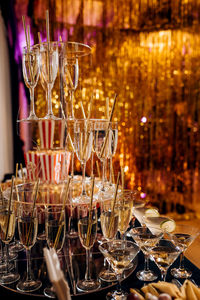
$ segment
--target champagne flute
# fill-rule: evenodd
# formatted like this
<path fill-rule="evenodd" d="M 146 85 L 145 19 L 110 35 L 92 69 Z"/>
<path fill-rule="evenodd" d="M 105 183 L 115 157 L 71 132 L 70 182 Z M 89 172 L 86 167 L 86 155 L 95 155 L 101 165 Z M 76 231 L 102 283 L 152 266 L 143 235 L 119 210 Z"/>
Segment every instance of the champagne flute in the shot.
<path fill-rule="evenodd" d="M 91 54 L 91 48 L 88 46 L 84 44 L 73 42 L 60 42 L 59 44 L 61 48 L 61 56 L 62 60 L 61 73 L 61 77 L 62 75 L 64 85 L 68 87 L 69 93 L 69 105 L 67 105 L 67 119 L 72 120 L 74 119 L 74 93 L 77 88 L 78 84 L 79 74 L 79 60 Z"/>
<path fill-rule="evenodd" d="M 89 201 L 91 199 L 87 195 L 86 191 L 85 174 L 86 163 L 90 157 L 91 155 L 92 148 L 93 134 L 93 128 L 92 124 L 93 123 L 88 120 L 76 120 L 74 126 L 74 144 L 77 157 L 79 160 L 81 164 L 82 168 L 82 193 L 80 197 L 80 201 L 85 202 Z"/>
<path fill-rule="evenodd" d="M 65 219 L 65 209 L 59 206 L 50 206 L 46 208 L 45 213 L 45 226 L 47 241 L 49 248 L 54 248 L 58 254 L 59 253 L 60 253 L 63 247 L 65 239 L 66 232 Z M 51 298 L 55 298 L 55 293 L 53 287 L 48 287 L 44 289 L 44 295 Z"/>
<path fill-rule="evenodd" d="M 112 176 L 113 168 L 112 159 L 116 152 L 118 140 L 118 123 L 116 122 L 112 122 L 111 125 L 111 131 L 112 129 L 111 138 L 111 145 L 109 155 L 108 157 L 110 162 L 109 179 L 109 183 L 110 187 L 115 188 L 115 186 L 112 181 Z"/>
<path fill-rule="evenodd" d="M 118 212 L 117 210 L 112 211 L 112 198 L 108 199 L 106 199 L 102 201 L 101 202 L 101 213 L 100 218 L 101 226 L 102 234 L 103 232 L 104 241 L 111 241 L 115 238 L 118 228 L 119 217 Z M 102 280 L 107 282 L 111 282 L 116 281 L 116 274 L 111 269 L 110 264 L 108 264 L 108 268 L 100 272 L 99 277 Z"/>
<path fill-rule="evenodd" d="M 132 237 L 138 245 L 144 254 L 145 258 L 145 266 L 144 270 L 142 270 L 138 271 L 136 275 L 139 280 L 146 281 L 151 281 L 156 280 L 158 276 L 153 271 L 149 269 L 149 259 L 151 250 L 158 242 L 162 237 L 163 233 L 160 229 L 160 232 L 157 228 L 156 231 L 152 233 L 147 227 L 134 227 L 130 232 L 130 233 Z"/>
<path fill-rule="evenodd" d="M 42 43 L 40 47 L 40 65 L 42 81 L 43 79 L 47 86 L 48 100 L 47 98 L 48 109 L 47 113 L 44 119 L 47 119 L 60 120 L 60 118 L 57 118 L 53 113 L 52 107 L 51 92 L 57 75 L 58 69 L 58 62 L 59 64 L 58 55 L 58 47 L 57 43 L 56 43 L 50 42 L 52 43 Z"/>
<path fill-rule="evenodd" d="M 33 206 L 33 203 L 24 202 L 19 206 L 18 221 L 18 228 L 20 240 L 21 243 L 24 247 L 26 251 L 27 263 L 27 272 L 25 280 L 23 280 L 19 281 L 17 285 L 17 289 L 22 292 L 32 292 L 38 290 L 41 286 L 42 284 L 40 280 L 36 280 L 31 269 L 31 261 L 30 257 L 31 253 L 31 249 L 34 245 L 36 241 L 37 233 L 38 229 L 37 208 L 38 207 Z M 34 188 L 33 191 L 35 190 Z"/>
<path fill-rule="evenodd" d="M 31 46 L 28 52 L 27 46 L 23 48 L 22 61 L 22 67 L 24 80 L 26 85 L 29 89 L 30 93 L 30 112 L 28 118 L 18 121 L 31 120 L 38 120 L 38 118 L 35 113 L 34 98 L 34 90 L 37 84 L 40 72 L 40 63 L 39 48 L 36 46 Z"/>
<path fill-rule="evenodd" d="M 184 263 L 184 254 L 186 250 L 192 243 L 198 235 L 200 233 L 198 228 L 190 225 L 184 224 L 179 224 L 177 223 L 174 231 L 172 231 L 169 235 L 171 239 L 176 246 L 180 248 L 181 252 L 180 253 L 180 263 L 179 268 L 172 268 L 171 273 L 174 277 L 179 278 L 190 278 L 192 275 L 192 271 L 185 268 Z"/>
<path fill-rule="evenodd" d="M 116 208 L 117 211 L 119 216 L 118 231 L 120 232 L 121 238 L 121 239 L 125 239 L 125 234 L 132 218 L 133 197 L 132 192 L 133 191 L 127 190 L 122 190 L 124 191 L 120 192 L 117 199 Z"/>
<path fill-rule="evenodd" d="M 90 250 L 92 247 L 96 239 L 97 231 L 97 211 L 96 207 L 92 207 L 90 210 L 86 205 L 82 205 L 77 207 L 78 211 L 78 219 L 79 217 L 78 226 L 78 232 L 80 240 L 82 245 L 86 250 L 86 267 L 85 278 L 77 282 L 77 289 L 80 291 L 85 291 L 85 292 L 94 290 L 99 289 L 100 285 L 99 281 L 96 280 L 91 278 L 90 271 Z"/>
<path fill-rule="evenodd" d="M 101 191 L 104 192 L 106 191 L 105 184 L 105 171 L 106 161 L 109 156 L 111 145 L 112 130 L 110 128 L 111 124 L 112 123 L 106 120 L 99 120 L 95 122 L 94 127 L 94 146 L 97 156 L 100 160 L 102 163 L 102 184 Z"/>
<path fill-rule="evenodd" d="M 121 283 L 123 272 L 129 265 L 132 260 L 136 257 L 140 249 L 134 242 L 121 240 L 116 240 L 112 241 L 103 243 L 99 246 L 100 251 L 109 262 L 111 266 L 115 272 L 118 280 L 118 286 L 117 290 L 108 293 L 107 295 L 107 299 L 127 299 L 127 293 L 124 292 L 121 287 Z"/>
<path fill-rule="evenodd" d="M 160 239 L 157 245 L 153 248 L 152 248 L 150 252 L 150 256 L 154 261 L 160 270 L 161 272 L 161 279 L 162 281 L 166 281 L 166 277 L 168 268 L 170 267 L 177 258 L 179 255 L 181 251 L 180 248 L 176 247 L 170 240 L 164 239 Z"/>
<path fill-rule="evenodd" d="M 1 274 L 0 283 L 4 285 L 13 283 L 19 280 L 20 276 L 18 273 L 10 271 L 14 268 L 9 264 L 9 244 L 13 238 L 15 230 L 15 223 L 16 221 L 15 216 L 15 212 L 12 201 L 11 200 L 11 205 L 9 210 L 9 201 L 5 200 L 4 199 L 4 203 L 1 205 L 0 210 L 0 238 L 1 242 L 5 245 L 6 251 L 5 259 L 5 263 L 2 267 L 3 274 Z"/>

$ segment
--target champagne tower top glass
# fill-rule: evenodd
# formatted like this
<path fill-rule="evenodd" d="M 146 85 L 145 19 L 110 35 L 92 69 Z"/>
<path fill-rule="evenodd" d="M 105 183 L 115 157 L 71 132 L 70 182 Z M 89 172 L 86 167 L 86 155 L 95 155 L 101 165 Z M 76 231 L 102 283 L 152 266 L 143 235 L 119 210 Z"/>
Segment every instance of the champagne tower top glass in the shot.
<path fill-rule="evenodd" d="M 90 55 L 91 53 L 91 48 L 87 45 L 79 43 L 73 42 L 59 42 L 58 44 L 60 48 L 61 71 L 61 72 L 63 79 L 63 84 L 68 87 L 70 99 L 69 105 L 67 105 L 67 119 L 74 119 L 74 110 L 73 105 L 74 97 L 74 93 L 78 86 L 80 64 L 79 61 L 84 61 L 84 57 Z M 88 63 L 89 62 L 85 62 L 87 65 Z"/>
<path fill-rule="evenodd" d="M 38 46 L 33 46 L 28 50 L 27 46 L 23 48 L 22 61 L 22 67 L 24 80 L 27 87 L 29 88 L 30 92 L 30 111 L 29 115 L 27 119 L 20 120 L 18 121 L 22 121 L 26 120 L 29 121 L 34 120 L 38 120 L 38 118 L 35 113 L 34 98 L 34 90 L 37 84 L 40 72 L 40 61 L 39 50 Z"/>
<path fill-rule="evenodd" d="M 52 107 L 51 92 L 56 78 L 57 76 L 59 59 L 58 61 L 58 46 L 56 42 L 51 42 L 49 43 L 42 43 L 40 46 L 40 61 L 41 75 L 42 79 L 47 85 L 48 99 L 48 108 L 47 115 L 43 118 L 46 119 L 51 119 L 58 120 L 59 118 L 55 117 L 53 113 Z"/>

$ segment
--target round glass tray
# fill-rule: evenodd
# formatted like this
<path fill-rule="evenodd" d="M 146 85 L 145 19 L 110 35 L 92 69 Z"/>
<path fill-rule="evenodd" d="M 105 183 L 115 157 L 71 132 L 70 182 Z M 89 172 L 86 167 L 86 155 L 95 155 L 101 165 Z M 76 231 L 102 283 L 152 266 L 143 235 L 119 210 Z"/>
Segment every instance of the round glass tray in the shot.
<path fill-rule="evenodd" d="M 106 290 L 111 288 L 115 286 L 117 282 L 107 283 L 100 280 L 101 286 L 98 290 L 91 292 L 84 293 L 77 290 L 76 285 L 77 281 L 84 278 L 85 272 L 85 265 L 86 261 L 85 250 L 80 243 L 79 238 L 66 238 L 64 246 L 59 256 L 61 267 L 68 282 L 71 292 L 71 296 L 75 297 L 87 295 L 95 292 L 95 295 Z M 34 276 L 42 281 L 42 287 L 38 290 L 32 293 L 22 293 L 16 289 L 16 283 L 7 286 L 1 285 L 0 286 L 15 293 L 20 294 L 39 297 L 45 297 L 44 292 L 45 287 L 50 287 L 51 285 L 49 280 L 45 261 L 43 257 L 43 249 L 46 245 L 45 241 L 38 240 L 34 246 L 31 251 L 31 263 L 32 269 Z M 100 252 L 98 248 L 99 243 L 97 241 L 91 250 L 90 270 L 92 278 L 98 278 L 98 275 L 104 266 L 104 257 Z M 18 252 L 18 257 L 14 263 L 16 270 L 20 275 L 21 279 L 26 277 L 26 258 L 25 251 Z M 136 268 L 138 262 L 137 257 L 133 261 L 133 267 L 130 269 L 125 271 L 123 277 L 123 281 L 130 276 Z"/>

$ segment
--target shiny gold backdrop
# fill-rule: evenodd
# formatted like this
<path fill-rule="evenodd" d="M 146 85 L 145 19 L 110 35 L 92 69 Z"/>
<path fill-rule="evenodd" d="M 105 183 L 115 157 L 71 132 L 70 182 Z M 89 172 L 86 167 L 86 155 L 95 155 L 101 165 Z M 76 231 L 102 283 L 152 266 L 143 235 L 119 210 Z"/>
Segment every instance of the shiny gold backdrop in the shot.
<path fill-rule="evenodd" d="M 198 198 L 199 189 L 200 135 L 199 125 L 200 121 L 199 115 L 200 105 L 199 95 L 200 91 L 200 45 L 199 24 L 200 0 L 184 0 L 180 1 L 166 0 L 98 0 L 50 1 L 38 0 L 34 8 L 34 29 L 35 42 L 38 30 L 45 36 L 45 10 L 49 8 L 50 14 L 52 39 L 56 40 L 61 33 L 64 40 L 72 40 L 86 43 L 93 47 L 92 64 L 88 63 L 81 73 L 79 87 L 75 94 L 75 117 L 81 117 L 80 102 L 82 100 L 86 110 L 92 92 L 94 92 L 94 103 L 92 116 L 98 118 L 105 118 L 105 99 L 109 96 L 111 108 L 115 92 L 118 94 L 117 106 L 114 117 L 119 121 L 119 140 L 117 153 L 114 159 L 115 170 L 122 164 L 126 169 L 126 177 L 127 185 L 132 188 L 136 187 L 151 199 L 169 210 L 178 209 L 181 213 L 182 203 L 189 209 L 194 207 L 194 202 L 197 209 L 200 202 Z M 59 81 L 54 86 L 53 99 L 55 114 L 58 110 L 59 98 Z M 37 109 L 41 112 L 44 94 L 42 89 L 39 85 L 37 91 Z"/>

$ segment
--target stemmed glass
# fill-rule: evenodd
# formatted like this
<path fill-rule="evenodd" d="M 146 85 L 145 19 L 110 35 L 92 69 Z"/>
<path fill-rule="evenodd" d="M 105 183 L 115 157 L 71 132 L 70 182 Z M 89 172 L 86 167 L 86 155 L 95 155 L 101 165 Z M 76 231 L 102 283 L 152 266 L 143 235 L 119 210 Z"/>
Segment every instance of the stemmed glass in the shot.
<path fill-rule="evenodd" d="M 45 228 L 47 240 L 47 245 L 48 243 L 49 248 L 54 248 L 58 254 L 62 249 L 64 244 L 66 231 L 65 220 L 65 209 L 59 206 L 50 206 L 46 208 L 45 213 Z M 53 287 L 49 288 L 48 287 L 44 289 L 44 295 L 51 298 L 55 298 L 55 293 Z"/>
<path fill-rule="evenodd" d="M 116 209 L 119 216 L 118 230 L 120 233 L 121 239 L 125 239 L 125 233 L 127 229 L 132 218 L 132 214 L 133 200 L 132 196 L 131 191 L 126 190 L 119 193 L 116 204 Z"/>
<path fill-rule="evenodd" d="M 17 289 L 22 292 L 32 292 L 39 289 L 40 288 L 42 284 L 40 280 L 36 280 L 31 269 L 31 261 L 30 257 L 31 253 L 31 248 L 35 245 L 38 230 L 37 207 L 32 205 L 34 204 L 25 202 L 21 203 L 18 209 L 18 228 L 20 240 L 21 243 L 24 247 L 26 251 L 27 263 L 27 272 L 25 280 L 19 281 L 17 285 Z M 34 193 L 34 188 L 33 191 Z"/>
<path fill-rule="evenodd" d="M 105 173 L 106 161 L 110 153 L 111 145 L 112 130 L 110 129 L 111 127 L 111 122 L 110 122 L 106 120 L 98 120 L 100 121 L 96 121 L 94 125 L 94 148 L 98 158 L 99 158 L 102 163 L 102 184 L 101 191 L 104 192 L 106 191 L 105 184 Z"/>
<path fill-rule="evenodd" d="M 91 51 L 91 48 L 87 45 L 79 43 L 73 42 L 60 42 L 59 45 L 61 49 L 60 53 L 62 62 L 61 73 L 63 80 L 64 85 L 68 87 L 70 98 L 70 102 L 68 106 L 67 104 L 67 119 L 74 119 L 74 109 L 73 105 L 74 99 L 74 93 L 77 88 L 78 84 L 79 74 L 79 61 L 82 57 L 90 55 Z"/>
<path fill-rule="evenodd" d="M 80 240 L 82 245 L 86 250 L 86 268 L 85 277 L 83 280 L 79 280 L 77 283 L 77 289 L 81 291 L 85 291 L 85 292 L 94 290 L 99 289 L 100 285 L 99 281 L 96 280 L 91 278 L 90 271 L 90 250 L 92 247 L 96 239 L 97 231 L 97 211 L 96 207 L 92 207 L 91 209 L 88 209 L 88 207 L 84 205 L 82 205 L 77 207 L 78 217 L 79 221 L 78 222 L 78 232 Z"/>
<path fill-rule="evenodd" d="M 173 244 L 170 240 L 164 239 L 160 239 L 158 243 L 155 247 L 151 249 L 150 253 L 150 257 L 152 258 L 160 270 L 161 272 L 161 280 L 164 281 L 166 280 L 167 271 L 168 269 L 173 263 L 177 258 L 179 255 L 181 250 Z"/>
<path fill-rule="evenodd" d="M 192 276 L 192 272 L 190 270 L 186 269 L 185 270 L 184 261 L 184 254 L 186 250 L 191 244 L 198 235 L 200 232 L 198 228 L 190 225 L 184 224 L 176 224 L 176 226 L 175 230 L 171 233 L 169 233 L 169 235 L 171 239 L 176 246 L 180 248 L 181 251 L 180 256 L 180 263 L 179 268 L 175 268 L 171 270 L 171 273 L 174 277 L 179 278 L 189 278 Z"/>
<path fill-rule="evenodd" d="M 100 217 L 101 225 L 101 229 L 103 234 L 104 242 L 107 241 L 111 241 L 116 238 L 115 237 L 118 229 L 119 216 L 117 210 L 112 211 L 112 199 L 110 198 L 111 199 L 106 199 L 102 201 L 101 202 L 101 213 Z M 100 272 L 99 277 L 100 279 L 105 281 L 107 282 L 111 282 L 116 281 L 116 275 L 111 269 L 110 264 L 108 264 L 108 268 L 107 269 Z"/>
<path fill-rule="evenodd" d="M 15 272 L 11 272 L 12 268 L 12 267 L 9 263 L 9 244 L 13 238 L 15 230 L 15 221 L 16 223 L 15 214 L 15 209 L 14 209 L 12 201 L 11 200 L 11 205 L 9 209 L 9 201 L 5 200 L 4 200 L 0 207 L 0 238 L 1 242 L 5 245 L 6 250 L 5 261 L 5 265 L 2 265 L 2 273 L 4 274 L 1 274 L 0 283 L 4 285 L 13 283 L 19 280 L 20 276 L 19 274 Z"/>
<path fill-rule="evenodd" d="M 138 253 L 140 249 L 134 242 L 129 241 L 117 240 L 103 243 L 98 247 L 104 256 L 109 262 L 110 263 L 112 268 L 115 272 L 117 276 L 118 282 L 118 286 L 117 290 L 107 294 L 107 299 L 125 299 L 127 298 L 127 294 L 122 290 L 121 285 L 122 276 L 124 271 L 129 265 L 131 261 L 135 258 Z"/>
<path fill-rule="evenodd" d="M 86 192 L 85 177 L 85 173 L 86 163 L 90 157 L 91 155 L 92 148 L 93 134 L 93 123 L 88 120 L 76 120 L 74 126 L 74 144 L 77 157 L 79 160 L 81 164 L 82 170 L 82 193 L 80 197 L 80 201 L 85 202 L 89 201 L 90 197 L 87 196 Z"/>
<path fill-rule="evenodd" d="M 110 163 L 109 179 L 109 183 L 110 187 L 114 187 L 113 188 L 116 186 L 112 183 L 112 173 L 113 171 L 112 158 L 115 154 L 116 152 L 118 140 L 118 123 L 116 122 L 112 122 L 111 125 L 112 134 L 111 135 L 111 144 L 110 151 L 108 156 Z"/>
<path fill-rule="evenodd" d="M 39 48 L 36 46 L 32 46 L 28 51 L 27 47 L 23 47 L 22 62 L 22 67 L 24 80 L 26 85 L 29 89 L 30 93 L 30 112 L 28 118 L 20 120 L 18 121 L 33 120 L 38 120 L 38 118 L 35 113 L 34 98 L 34 90 L 37 84 L 40 72 L 40 61 Z"/>
<path fill-rule="evenodd" d="M 51 92 L 57 75 L 58 69 L 58 62 L 59 64 L 58 55 L 58 47 L 57 43 L 52 42 L 50 43 L 42 43 L 40 46 L 40 65 L 41 75 L 42 81 L 43 79 L 47 86 L 48 100 L 47 98 L 48 109 L 47 113 L 44 119 L 49 119 L 58 120 L 61 118 L 57 118 L 53 113 L 52 107 Z"/>
<path fill-rule="evenodd" d="M 130 232 L 130 233 L 132 237 L 138 245 L 144 254 L 145 258 L 145 266 L 144 270 L 142 270 L 138 271 L 136 275 L 139 280 L 146 281 L 151 281 L 156 280 L 158 276 L 151 270 L 149 268 L 149 259 L 151 251 L 151 250 L 158 242 L 162 237 L 163 236 L 163 232 L 158 230 L 158 228 L 153 234 L 148 228 L 144 227 L 134 227 Z"/>

